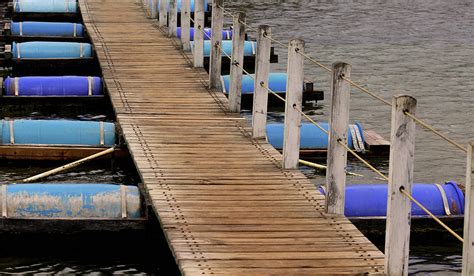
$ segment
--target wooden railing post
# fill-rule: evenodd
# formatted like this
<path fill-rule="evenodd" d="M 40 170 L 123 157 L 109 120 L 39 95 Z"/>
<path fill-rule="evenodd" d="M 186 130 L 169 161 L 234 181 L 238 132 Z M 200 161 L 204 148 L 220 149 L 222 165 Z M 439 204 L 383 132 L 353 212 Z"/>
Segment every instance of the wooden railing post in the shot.
<path fill-rule="evenodd" d="M 264 36 L 271 37 L 271 27 L 267 25 L 261 25 L 258 30 L 255 76 L 252 117 L 252 135 L 254 139 L 260 139 L 266 137 L 267 107 L 268 103 L 268 92 L 262 85 L 268 87 L 269 74 L 270 68 L 271 41 Z"/>
<path fill-rule="evenodd" d="M 245 29 L 245 25 L 246 15 L 242 12 L 238 12 L 233 19 L 233 26 L 232 49 L 232 55 L 230 73 L 229 105 L 229 112 L 240 112 L 241 106 L 242 82 L 243 69 L 244 55 Z"/>
<path fill-rule="evenodd" d="M 416 109 L 416 100 L 410 96 L 402 95 L 393 97 L 392 106 L 391 133 L 391 143 L 389 169 L 388 201 L 387 210 L 385 252 L 385 271 L 386 275 L 408 275 L 409 246 L 410 236 L 411 207 L 412 203 L 408 197 L 401 193 L 402 189 L 408 193 L 412 193 L 414 162 L 415 136 L 415 122 L 405 115 L 405 111 L 415 115 Z"/>
<path fill-rule="evenodd" d="M 222 8 L 224 0 L 215 0 L 212 5 L 212 20 L 211 27 L 212 31 L 211 38 L 211 46 L 209 70 L 209 74 L 210 82 L 209 81 L 210 88 L 220 89 L 221 84 L 220 79 L 221 75 L 222 59 L 222 53 L 221 49 L 222 39 L 222 33 L 224 16 Z"/>
<path fill-rule="evenodd" d="M 283 169 L 297 169 L 299 162 L 300 139 L 301 119 L 301 114 L 297 111 L 302 109 L 303 84 L 304 80 L 304 57 L 297 52 L 304 53 L 305 42 L 302 40 L 294 39 L 289 42 L 288 54 L 287 75 L 286 102 L 285 105 L 284 141 L 283 146 Z"/>
<path fill-rule="evenodd" d="M 168 36 L 171 37 L 176 36 L 177 34 L 177 0 L 170 0 L 169 11 L 169 15 Z"/>
<path fill-rule="evenodd" d="M 190 0 L 182 0 L 181 11 L 181 40 L 183 48 L 183 50 L 188 51 L 190 50 L 190 13 Z"/>
<path fill-rule="evenodd" d="M 474 275 L 474 185 L 473 181 L 474 177 L 474 140 L 469 142 L 468 149 L 467 161 L 466 174 L 465 195 L 464 222 L 464 231 L 463 237 L 464 241 L 463 246 L 462 274 L 463 276 Z"/>
<path fill-rule="evenodd" d="M 194 67 L 203 67 L 204 57 L 204 27 L 205 23 L 204 22 L 205 18 L 204 9 L 204 0 L 195 0 L 194 21 L 194 47 L 193 51 L 194 59 Z"/>
<path fill-rule="evenodd" d="M 150 7 L 151 11 L 151 17 L 152 19 L 156 19 L 157 17 L 157 1 L 159 0 L 151 0 L 151 3 L 152 7 Z"/>
<path fill-rule="evenodd" d="M 167 11 L 168 1 L 170 0 L 160 0 L 159 11 L 159 26 L 162 27 L 166 26 L 167 24 Z"/>
<path fill-rule="evenodd" d="M 328 137 L 327 169 L 326 174 L 326 213 L 344 215 L 346 177 L 347 155 L 347 150 L 340 142 L 347 144 L 350 102 L 350 91 L 351 87 L 349 83 L 342 78 L 344 76 L 350 78 L 351 70 L 351 65 L 344 63 L 333 63 L 332 68 L 331 99 L 330 116 L 329 120 Z"/>

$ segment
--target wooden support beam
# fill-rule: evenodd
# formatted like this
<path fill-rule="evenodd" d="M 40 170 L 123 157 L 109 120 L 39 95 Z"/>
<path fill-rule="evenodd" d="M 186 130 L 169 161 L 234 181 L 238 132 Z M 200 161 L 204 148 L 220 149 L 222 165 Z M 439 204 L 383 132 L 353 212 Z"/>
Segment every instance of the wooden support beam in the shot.
<path fill-rule="evenodd" d="M 304 57 L 297 52 L 304 53 L 305 42 L 302 40 L 294 39 L 289 42 L 288 52 L 286 100 L 285 109 L 284 141 L 283 148 L 283 169 L 297 169 L 299 161 L 300 138 L 301 122 L 301 114 L 297 111 L 302 109 L 303 88 L 302 84 L 304 80 Z"/>
<path fill-rule="evenodd" d="M 170 37 L 176 37 L 177 33 L 177 0 L 170 0 L 169 11 L 169 16 L 168 35 Z"/>
<path fill-rule="evenodd" d="M 204 32 L 203 34 L 205 23 L 204 0 L 195 0 L 194 25 L 194 47 L 193 51 L 194 59 L 194 67 L 204 67 Z"/>
<path fill-rule="evenodd" d="M 268 92 L 262 85 L 268 87 L 270 66 L 270 57 L 271 41 L 264 36 L 271 37 L 271 27 L 267 25 L 261 25 L 258 30 L 255 75 L 252 117 L 252 135 L 254 139 L 262 139 L 266 137 L 267 108 L 268 106 Z"/>
<path fill-rule="evenodd" d="M 350 97 L 351 85 L 342 78 L 344 76 L 350 79 L 351 69 L 351 65 L 344 63 L 333 63 L 332 68 L 331 101 L 329 124 L 327 164 L 328 168 L 326 172 L 326 187 L 327 191 L 326 202 L 326 213 L 344 215 L 346 178 L 347 154 L 347 150 L 340 142 L 347 144 L 349 119 Z"/>
<path fill-rule="evenodd" d="M 184 52 L 185 51 L 189 51 L 190 49 L 190 21 L 191 23 L 190 17 L 191 13 L 190 12 L 190 0 L 182 0 L 181 13 L 181 40 Z"/>
<path fill-rule="evenodd" d="M 222 40 L 222 34 L 224 15 L 223 10 L 220 8 L 223 7 L 223 0 L 215 0 L 212 5 L 212 20 L 211 27 L 212 31 L 211 38 L 211 43 L 210 62 L 209 73 L 210 83 L 209 81 L 210 88 L 219 89 L 221 88 L 221 81 L 220 81 L 222 66 L 222 52 L 221 48 Z"/>
<path fill-rule="evenodd" d="M 159 13 L 159 26 L 162 27 L 167 26 L 167 21 L 168 17 L 167 8 L 169 1 L 170 0 L 160 0 Z"/>
<path fill-rule="evenodd" d="M 410 96 L 400 95 L 394 97 L 392 103 L 391 139 L 391 145 L 389 167 L 389 176 L 388 197 L 386 229 L 385 254 L 385 275 L 408 275 L 408 269 L 411 216 L 411 200 L 399 191 L 402 189 L 411 194 L 412 192 L 414 161 L 415 137 L 415 122 L 404 114 L 408 112 L 414 115 L 416 110 L 416 100 Z"/>
<path fill-rule="evenodd" d="M 463 236 L 464 240 L 463 247 L 462 276 L 474 275 L 474 185 L 473 181 L 474 177 L 474 140 L 471 140 L 467 148 L 468 150 L 466 172 L 465 197 L 465 201 L 464 226 L 464 232 Z"/>
<path fill-rule="evenodd" d="M 245 29 L 245 25 L 246 15 L 242 12 L 238 12 L 233 19 L 233 26 L 232 49 L 232 59 L 230 71 L 230 78 L 229 101 L 229 111 L 234 112 L 240 112 L 241 106 L 242 86 L 242 82 L 244 55 Z"/>

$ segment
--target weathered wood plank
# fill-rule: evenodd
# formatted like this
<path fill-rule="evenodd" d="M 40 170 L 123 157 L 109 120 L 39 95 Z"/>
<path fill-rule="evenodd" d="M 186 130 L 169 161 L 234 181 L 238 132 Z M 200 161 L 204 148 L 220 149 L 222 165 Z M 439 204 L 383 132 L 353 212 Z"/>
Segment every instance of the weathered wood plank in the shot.
<path fill-rule="evenodd" d="M 183 52 L 179 40 L 167 37 L 165 5 L 160 6 L 160 20 L 158 24 L 145 18 L 142 9 L 131 0 L 116 0 L 112 6 L 100 0 L 79 0 L 85 24 L 94 44 L 103 71 L 104 81 L 116 113 L 118 123 L 150 199 L 178 265 L 184 274 L 277 274 L 283 275 L 332 273 L 347 274 L 383 271 L 383 255 L 344 217 L 324 214 L 324 198 L 300 171 L 286 171 L 281 168 L 282 155 L 263 140 L 252 140 L 252 129 L 250 124 L 238 114 L 228 112 L 228 101 L 222 92 L 207 89 L 210 83 L 209 77 L 202 68 L 194 68 L 192 62 L 194 58 Z M 220 37 L 222 10 L 216 7 L 215 11 L 218 17 L 215 34 Z M 122 24 L 123 28 L 116 28 L 116 23 Z M 170 30 L 174 30 L 174 18 Z M 221 6 L 223 1 L 215 1 Z M 214 46 L 216 52 L 220 49 Z"/>

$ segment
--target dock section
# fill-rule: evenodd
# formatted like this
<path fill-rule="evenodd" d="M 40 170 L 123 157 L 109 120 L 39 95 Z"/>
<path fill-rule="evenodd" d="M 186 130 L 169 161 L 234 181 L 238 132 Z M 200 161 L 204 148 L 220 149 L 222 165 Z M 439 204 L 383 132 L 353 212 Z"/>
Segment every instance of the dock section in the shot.
<path fill-rule="evenodd" d="M 140 3 L 132 0 L 80 0 L 80 7 L 86 27 L 93 41 L 103 72 L 104 79 L 125 138 L 179 268 L 183 274 L 192 275 L 225 274 L 279 274 L 284 275 L 330 273 L 383 273 L 383 254 L 371 243 L 344 217 L 331 216 L 324 213 L 324 198 L 300 171 L 285 171 L 281 169 L 281 155 L 266 142 L 251 140 L 248 122 L 238 114 L 226 112 L 227 100 L 222 93 L 206 89 L 208 76 L 203 69 L 193 69 L 188 59 L 175 42 L 158 29 L 157 22 L 147 19 Z"/>

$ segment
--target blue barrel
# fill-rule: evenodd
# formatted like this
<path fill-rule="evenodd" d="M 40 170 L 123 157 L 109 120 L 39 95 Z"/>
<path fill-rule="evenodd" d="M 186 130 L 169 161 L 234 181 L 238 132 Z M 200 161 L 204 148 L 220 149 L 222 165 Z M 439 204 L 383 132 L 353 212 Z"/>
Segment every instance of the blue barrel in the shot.
<path fill-rule="evenodd" d="M 194 12 L 194 7 L 195 5 L 194 0 L 190 0 L 190 12 Z M 177 3 L 177 8 L 178 12 L 181 12 L 181 6 L 182 0 L 178 0 Z M 204 0 L 204 11 L 207 12 L 208 12 L 208 0 Z M 160 6 L 161 0 L 158 0 L 157 6 L 157 10 L 159 13 L 160 9 Z M 167 1 L 167 11 L 169 11 L 169 1 Z"/>
<path fill-rule="evenodd" d="M 345 216 L 350 217 L 386 217 L 388 189 L 387 184 L 355 184 L 346 186 Z M 431 212 L 435 215 L 440 216 L 446 216 L 446 213 L 441 192 L 436 184 L 414 184 L 412 194 L 415 199 L 416 199 Z M 447 205 L 451 215 L 460 215 L 464 214 L 464 195 L 456 183 L 452 182 L 448 182 L 440 186 L 446 195 Z M 412 203 L 412 216 L 428 216 L 423 210 L 416 205 Z M 318 189 L 324 194 L 326 193 L 322 188 Z"/>
<path fill-rule="evenodd" d="M 328 145 L 328 135 L 316 126 L 311 123 L 302 123 L 301 129 L 300 146 L 301 150 L 306 150 L 327 149 Z M 269 142 L 274 148 L 279 149 L 283 149 L 284 123 L 269 123 L 266 127 L 267 138 Z M 348 146 L 354 150 L 353 139 L 350 129 L 351 127 L 355 128 L 359 131 L 361 142 L 365 144 L 364 140 L 362 127 L 358 122 L 354 125 L 350 125 L 348 132 Z M 328 130 L 328 123 L 318 123 L 323 129 Z"/>
<path fill-rule="evenodd" d="M 14 12 L 21 12 L 42 13 L 77 13 L 77 0 L 13 0 Z"/>
<path fill-rule="evenodd" d="M 111 146 L 115 145 L 115 127 L 114 123 L 87 121 L 59 120 L 28 120 L 21 119 L 17 120 L 1 120 L 0 137 L 1 144 L 47 145 L 67 145 L 90 146 Z"/>
<path fill-rule="evenodd" d="M 11 31 L 12 35 L 17 36 L 36 36 L 59 37 L 83 37 L 84 33 L 84 28 L 82 24 L 76 23 L 49 22 L 36 22 L 32 21 L 16 22 L 11 21 Z"/>
<path fill-rule="evenodd" d="M 272 91 L 280 93 L 286 93 L 286 89 L 287 73 L 269 73 L 269 87 Z M 249 75 L 243 75 L 242 80 L 242 94 L 254 94 L 254 82 L 255 74 Z M 230 75 L 225 75 L 220 77 L 223 84 L 224 93 L 228 93 L 230 89 Z"/>
<path fill-rule="evenodd" d="M 16 59 L 69 59 L 88 58 L 92 57 L 92 45 L 88 43 L 64 42 L 27 42 L 19 43 L 13 42 L 12 49 L 13 58 Z"/>
<path fill-rule="evenodd" d="M 253 41 L 245 41 L 244 44 L 244 56 L 255 56 L 257 44 Z M 225 53 L 230 56 L 231 56 L 232 52 L 232 40 L 223 40 L 222 43 L 222 47 L 223 51 L 222 55 L 224 56 L 224 52 Z M 210 40 L 206 40 L 205 42 L 204 40 L 204 57 L 209 57 L 210 55 L 211 45 L 211 41 Z M 194 50 L 194 41 L 190 41 L 192 50 Z"/>
<path fill-rule="evenodd" d="M 222 31 L 222 39 L 225 40 L 231 40 L 232 38 L 233 31 L 230 29 L 226 29 Z M 205 35 L 203 35 L 204 40 L 210 40 L 211 35 L 212 31 L 211 28 L 204 28 Z M 190 29 L 190 41 L 194 41 L 194 29 L 192 26 Z M 177 37 L 180 38 L 181 38 L 181 27 L 178 27 L 177 30 Z"/>
<path fill-rule="evenodd" d="M 21 77 L 13 78 L 7 77 L 4 82 L 5 91 L 6 95 L 23 96 L 90 96 L 103 95 L 102 90 L 102 83 L 100 77 L 65 76 L 59 77 Z"/>
<path fill-rule="evenodd" d="M 8 218 L 37 218 L 100 219 L 124 219 L 129 218 L 136 219 L 141 217 L 141 206 L 139 190 L 136 186 L 126 186 L 110 184 L 75 184 L 71 183 L 59 184 L 16 184 L 0 185 L 0 201 L 4 204 L 0 204 L 0 211 Z M 2 209 L 6 204 L 6 212 Z"/>

